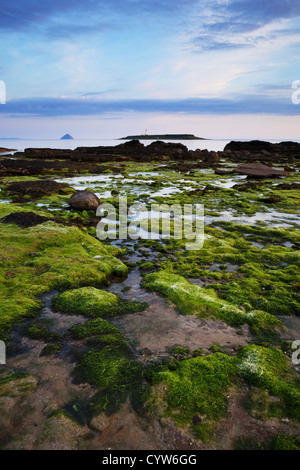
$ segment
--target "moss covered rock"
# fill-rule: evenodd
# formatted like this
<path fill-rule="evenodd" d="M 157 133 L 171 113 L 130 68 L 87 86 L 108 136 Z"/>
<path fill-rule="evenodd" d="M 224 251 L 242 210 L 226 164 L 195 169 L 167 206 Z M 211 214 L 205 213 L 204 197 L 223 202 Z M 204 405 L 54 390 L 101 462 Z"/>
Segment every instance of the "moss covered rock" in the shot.
<path fill-rule="evenodd" d="M 13 224 L 1 224 L 0 229 L 1 240 L 0 255 L 0 337 L 2 341 L 11 327 L 31 315 L 35 315 L 41 307 L 40 296 L 53 289 L 70 288 L 93 285 L 106 285 L 112 276 L 126 276 L 128 269 L 115 255 L 122 253 L 120 249 L 107 246 L 75 227 L 64 226 L 50 221 L 34 227 L 23 229 Z"/>
<path fill-rule="evenodd" d="M 280 349 L 260 346 L 252 344 L 243 349 L 240 356 L 239 372 L 244 379 L 250 384 L 263 389 L 268 390 L 270 394 L 281 398 L 283 402 L 282 406 L 289 417 L 300 419 L 300 391 L 295 376 L 290 367 L 288 358 Z"/>
<path fill-rule="evenodd" d="M 140 302 L 126 301 L 121 299 L 116 295 L 103 290 L 97 289 L 93 287 L 82 287 L 84 288 L 75 289 L 63 292 L 53 299 L 53 307 L 57 310 L 66 313 L 72 313 L 84 315 L 90 317 L 106 317 L 139 311 L 145 308 L 145 304 Z"/>
<path fill-rule="evenodd" d="M 207 317 L 218 318 L 230 325 L 236 326 L 248 323 L 254 332 L 258 332 L 262 330 L 283 327 L 282 323 L 274 316 L 266 312 L 256 311 L 247 312 L 219 298 L 213 289 L 205 289 L 197 285 L 192 284 L 181 276 L 165 271 L 161 271 L 145 276 L 144 285 L 147 288 L 167 296 L 177 307 L 182 314 L 195 314 L 200 317 Z"/>

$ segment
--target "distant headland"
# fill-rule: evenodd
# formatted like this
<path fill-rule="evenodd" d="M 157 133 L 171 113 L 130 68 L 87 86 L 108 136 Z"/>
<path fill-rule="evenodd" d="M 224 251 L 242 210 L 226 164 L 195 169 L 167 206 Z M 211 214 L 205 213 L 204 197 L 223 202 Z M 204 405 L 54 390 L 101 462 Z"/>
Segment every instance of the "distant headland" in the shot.
<path fill-rule="evenodd" d="M 125 137 L 120 138 L 119 140 L 207 140 L 207 139 L 199 137 L 197 137 L 192 134 L 157 134 L 151 135 L 144 134 L 140 135 L 133 135 Z"/>

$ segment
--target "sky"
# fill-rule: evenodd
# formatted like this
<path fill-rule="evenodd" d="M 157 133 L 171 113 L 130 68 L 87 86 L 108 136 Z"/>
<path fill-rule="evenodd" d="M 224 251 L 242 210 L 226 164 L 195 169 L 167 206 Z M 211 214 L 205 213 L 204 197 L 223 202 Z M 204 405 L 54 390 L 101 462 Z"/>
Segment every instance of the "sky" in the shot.
<path fill-rule="evenodd" d="M 79 139 L 102 138 L 117 138 L 127 134 L 160 133 L 191 133 L 203 137 L 221 139 L 259 139 L 300 140 L 300 102 L 300 60 L 300 2 L 295 0 L 160 0 L 12 0 L 0 0 L 0 137 L 39 138 L 57 139 L 67 132 Z"/>

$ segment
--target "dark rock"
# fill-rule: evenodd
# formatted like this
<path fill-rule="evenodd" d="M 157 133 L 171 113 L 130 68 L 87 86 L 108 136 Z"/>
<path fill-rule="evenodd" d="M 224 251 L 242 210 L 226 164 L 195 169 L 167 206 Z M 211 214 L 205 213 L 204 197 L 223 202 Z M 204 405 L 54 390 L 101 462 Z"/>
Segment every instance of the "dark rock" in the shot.
<path fill-rule="evenodd" d="M 284 171 L 276 170 L 268 166 L 261 163 L 242 163 L 244 164 L 239 164 L 237 168 L 235 168 L 233 172 L 249 176 L 258 178 L 271 177 L 287 176 L 289 173 Z"/>
<path fill-rule="evenodd" d="M 37 199 L 44 196 L 49 196 L 53 194 L 67 194 L 67 190 L 71 187 L 66 183 L 59 183 L 55 181 L 47 180 L 38 180 L 36 181 L 22 181 L 14 182 L 10 184 L 6 187 L 6 191 L 11 195 L 18 197 L 14 200 L 17 202 L 23 202 L 25 196 L 30 196 L 31 199 Z"/>
<path fill-rule="evenodd" d="M 252 153 L 254 152 L 256 153 L 261 151 L 265 151 L 272 152 L 272 144 L 269 142 L 262 141 L 256 140 L 252 140 L 254 141 L 245 141 L 247 142 L 239 141 L 232 141 L 225 146 L 224 151 L 247 151 Z"/>
<path fill-rule="evenodd" d="M 233 187 L 233 189 L 240 191 L 255 190 L 259 188 L 263 183 L 252 182 L 248 181 L 248 182 L 241 184 L 235 184 Z"/>
<path fill-rule="evenodd" d="M 223 189 L 220 187 L 214 186 L 210 184 L 209 184 L 207 185 L 206 185 L 204 189 L 202 191 L 202 195 L 206 194 L 208 190 L 209 191 L 219 191 Z"/>
<path fill-rule="evenodd" d="M 300 189 L 300 183 L 281 183 L 277 185 L 276 184 L 276 189 L 286 190 L 299 189 Z"/>
<path fill-rule="evenodd" d="M 0 177 L 15 176 L 56 175 L 60 173 L 72 175 L 72 177 L 75 172 L 76 176 L 84 171 L 95 174 L 101 173 L 98 164 L 95 163 L 85 162 L 84 166 L 79 162 L 74 162 L 70 160 L 63 160 L 61 156 L 53 158 L 52 160 L 43 159 L 43 154 L 42 152 L 36 156 L 29 154 L 28 156 L 23 154 L 24 158 L 12 159 L 0 158 Z"/>
<path fill-rule="evenodd" d="M 78 191 L 74 194 L 71 197 L 68 201 L 68 203 L 72 209 L 79 210 L 79 211 L 88 210 L 86 211 L 92 210 L 96 210 L 99 205 L 100 205 L 100 201 L 98 197 L 93 193 L 89 191 L 83 190 L 85 191 Z"/>
<path fill-rule="evenodd" d="M 278 195 L 271 195 L 267 197 L 261 199 L 262 202 L 266 203 L 275 204 L 282 201 L 282 197 Z"/>
<path fill-rule="evenodd" d="M 299 160 L 300 156 L 300 144 L 296 142 L 287 142 L 273 143 L 257 140 L 245 142 L 237 141 L 232 141 L 224 147 L 223 157 L 229 157 L 233 160 L 240 161 L 259 161 L 269 163 L 273 162 L 280 163 L 278 162 L 290 163 Z"/>
<path fill-rule="evenodd" d="M 201 422 L 202 422 L 201 418 L 197 415 L 193 417 L 193 425 L 196 425 L 200 423 Z"/>
<path fill-rule="evenodd" d="M 35 226 L 43 223 L 53 219 L 47 217 L 41 216 L 35 213 L 31 212 L 16 212 L 8 215 L 0 219 L 0 223 L 13 224 L 15 224 L 21 227 L 21 228 L 25 228 Z"/>
<path fill-rule="evenodd" d="M 215 174 L 222 175 L 226 175 L 233 174 L 233 170 L 226 170 L 219 168 L 215 168 Z"/>
<path fill-rule="evenodd" d="M 145 148 L 144 144 L 143 144 L 138 140 L 130 140 L 130 141 L 120 144 L 116 147 L 121 148 L 129 148 L 140 149 Z"/>

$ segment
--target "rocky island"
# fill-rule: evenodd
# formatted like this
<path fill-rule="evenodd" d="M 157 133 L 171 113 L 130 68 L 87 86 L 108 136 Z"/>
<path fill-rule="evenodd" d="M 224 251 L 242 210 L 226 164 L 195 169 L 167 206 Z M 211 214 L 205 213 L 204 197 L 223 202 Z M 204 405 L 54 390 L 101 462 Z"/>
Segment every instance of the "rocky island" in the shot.
<path fill-rule="evenodd" d="M 59 139 L 61 140 L 72 140 L 74 139 L 70 134 L 66 134 Z"/>
<path fill-rule="evenodd" d="M 207 140 L 207 139 L 199 137 L 197 137 L 192 134 L 155 134 L 151 135 L 146 134 L 142 135 L 133 135 L 125 137 L 120 138 L 119 140 Z"/>

